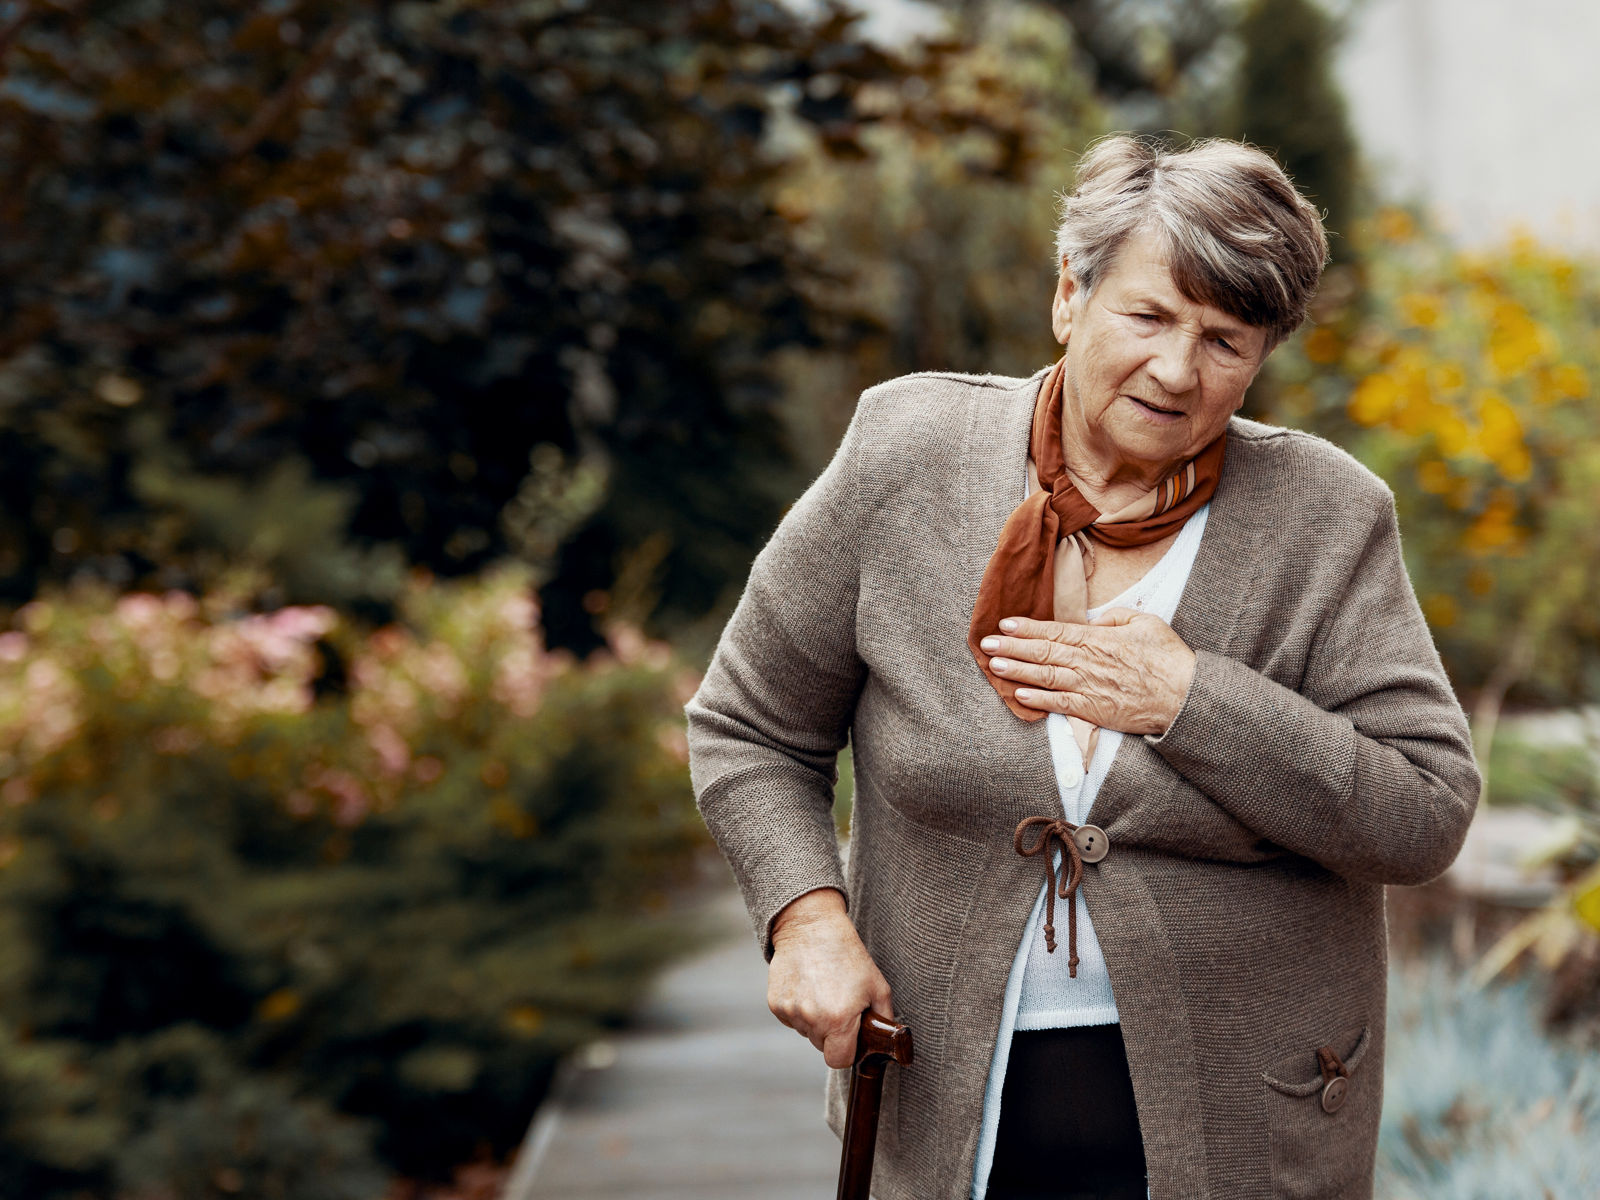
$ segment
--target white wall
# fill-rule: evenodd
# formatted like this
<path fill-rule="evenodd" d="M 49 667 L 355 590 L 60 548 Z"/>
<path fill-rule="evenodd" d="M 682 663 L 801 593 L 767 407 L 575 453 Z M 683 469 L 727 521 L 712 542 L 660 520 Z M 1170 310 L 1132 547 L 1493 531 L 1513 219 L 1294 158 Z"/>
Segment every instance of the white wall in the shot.
<path fill-rule="evenodd" d="M 1577 250 L 1600 251 L 1600 0 L 1362 0 L 1338 66 L 1357 136 L 1381 186 L 1394 199 L 1424 199 L 1467 244 L 1503 241 L 1516 227 Z"/>

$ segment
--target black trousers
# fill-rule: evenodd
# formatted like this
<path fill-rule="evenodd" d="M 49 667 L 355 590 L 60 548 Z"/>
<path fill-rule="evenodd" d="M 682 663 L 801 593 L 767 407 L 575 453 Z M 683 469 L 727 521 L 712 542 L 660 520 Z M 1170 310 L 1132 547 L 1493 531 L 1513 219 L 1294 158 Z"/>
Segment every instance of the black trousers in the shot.
<path fill-rule="evenodd" d="M 1003 1087 L 1000 1120 L 987 1193 L 988 1200 L 1146 1200 L 1146 1165 L 1129 1070 L 1119 1024 L 1019 1032 L 1014 1033 Z"/>

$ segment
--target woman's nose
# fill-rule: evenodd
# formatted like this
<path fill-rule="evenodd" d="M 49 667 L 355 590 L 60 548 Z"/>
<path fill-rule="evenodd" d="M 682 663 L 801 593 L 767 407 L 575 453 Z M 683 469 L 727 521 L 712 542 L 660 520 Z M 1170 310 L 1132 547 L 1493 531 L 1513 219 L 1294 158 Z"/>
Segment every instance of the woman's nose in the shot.
<path fill-rule="evenodd" d="M 1199 348 L 1197 340 L 1181 330 L 1169 330 L 1160 340 L 1147 367 L 1152 378 L 1170 393 L 1181 394 L 1192 390 L 1199 382 Z"/>

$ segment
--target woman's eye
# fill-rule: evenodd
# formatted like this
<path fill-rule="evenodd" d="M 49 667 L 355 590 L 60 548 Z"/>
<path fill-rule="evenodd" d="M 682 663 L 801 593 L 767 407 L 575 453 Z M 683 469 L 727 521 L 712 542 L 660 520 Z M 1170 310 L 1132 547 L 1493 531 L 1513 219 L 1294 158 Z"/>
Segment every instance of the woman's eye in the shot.
<path fill-rule="evenodd" d="M 1230 354 L 1236 354 L 1237 352 L 1234 346 L 1228 340 L 1221 338 L 1217 338 L 1215 343 Z"/>

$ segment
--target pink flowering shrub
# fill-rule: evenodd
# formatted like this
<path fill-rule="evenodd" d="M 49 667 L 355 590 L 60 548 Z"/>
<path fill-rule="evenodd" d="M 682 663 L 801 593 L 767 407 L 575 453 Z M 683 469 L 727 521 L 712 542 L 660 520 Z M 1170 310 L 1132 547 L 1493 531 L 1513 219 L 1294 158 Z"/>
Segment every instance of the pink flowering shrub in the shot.
<path fill-rule="evenodd" d="M 695 683 L 663 647 L 625 629 L 586 664 L 543 647 L 527 580 L 512 571 L 452 586 L 413 582 L 396 625 L 366 631 L 327 607 L 236 613 L 226 597 L 62 595 L 29 603 L 0 639 L 0 1032 L 72 1065 L 74 1100 L 54 1116 L 83 1135 L 37 1139 L 0 1104 L 0 1151 L 72 1186 L 150 1184 L 152 1148 L 170 1144 L 180 1172 L 183 1138 L 160 1127 L 164 1114 L 205 1110 L 204 1088 L 229 1094 L 258 1077 L 276 1081 L 262 1094 L 336 1108 L 360 1130 L 384 1168 L 443 1176 L 482 1147 L 505 1153 L 520 1138 L 557 1054 L 623 1013 L 650 970 L 685 941 L 661 912 L 668 889 L 694 866 L 704 841 L 689 793 L 680 707 Z M 230 1065 L 206 1085 L 164 1051 L 178 1029 L 195 1029 Z M 112 1047 L 139 1071 L 103 1069 Z M 137 1171 L 119 1156 L 140 1146 Z"/>

